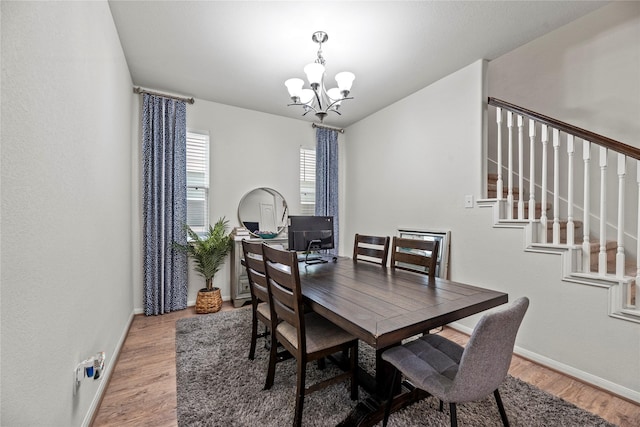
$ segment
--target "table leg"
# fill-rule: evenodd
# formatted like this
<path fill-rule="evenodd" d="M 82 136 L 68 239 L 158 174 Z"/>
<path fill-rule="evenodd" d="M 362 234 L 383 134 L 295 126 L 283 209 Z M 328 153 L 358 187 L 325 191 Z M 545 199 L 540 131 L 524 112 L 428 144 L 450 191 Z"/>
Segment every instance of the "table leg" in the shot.
<path fill-rule="evenodd" d="M 374 426 L 384 419 L 385 402 L 374 398 L 369 398 L 359 402 L 355 408 L 350 412 L 346 419 L 339 423 L 336 427 L 367 427 Z M 419 389 L 403 390 L 400 394 L 394 396 L 391 408 L 391 412 L 397 411 L 429 396 L 429 394 Z"/>
<path fill-rule="evenodd" d="M 392 365 L 383 360 L 381 354 L 389 348 L 376 349 L 376 376 L 375 374 L 376 386 L 375 393 L 379 400 L 384 400 L 388 396 L 390 387 L 394 386 L 393 394 L 395 395 L 399 393 L 400 389 L 400 381 L 395 384 L 391 384 L 394 369 Z"/>
<path fill-rule="evenodd" d="M 393 370 L 393 366 L 381 359 L 381 355 L 387 348 L 376 350 L 376 373 L 374 378 L 360 368 L 358 381 L 361 386 L 371 394 L 371 397 L 361 401 L 357 405 L 350 413 L 345 420 L 338 424 L 338 427 L 346 427 L 357 426 L 362 427 L 369 426 L 373 426 L 383 420 L 386 400 L 389 394 L 389 389 L 392 385 Z M 393 412 L 403 408 L 428 396 L 426 392 L 416 389 L 409 385 L 404 384 L 404 391 L 400 380 L 394 384 L 393 397 L 394 395 L 391 411 Z"/>

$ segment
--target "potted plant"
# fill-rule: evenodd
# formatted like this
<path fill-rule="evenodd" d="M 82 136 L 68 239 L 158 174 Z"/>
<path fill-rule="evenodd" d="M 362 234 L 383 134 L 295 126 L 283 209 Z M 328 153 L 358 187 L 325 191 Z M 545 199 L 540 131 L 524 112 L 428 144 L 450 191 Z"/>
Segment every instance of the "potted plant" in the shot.
<path fill-rule="evenodd" d="M 214 226 L 209 225 L 209 231 L 202 237 L 195 232 L 186 224 L 185 228 L 188 234 L 188 240 L 187 244 L 182 244 L 174 243 L 174 246 L 179 250 L 187 254 L 195 263 L 195 270 L 205 278 L 206 287 L 199 290 L 196 301 L 196 313 L 209 313 L 216 312 L 221 308 L 222 302 L 219 288 L 213 286 L 213 279 L 216 274 L 224 263 L 226 257 L 232 249 L 233 241 L 230 235 L 227 234 L 228 222 L 223 216 L 216 222 Z"/>

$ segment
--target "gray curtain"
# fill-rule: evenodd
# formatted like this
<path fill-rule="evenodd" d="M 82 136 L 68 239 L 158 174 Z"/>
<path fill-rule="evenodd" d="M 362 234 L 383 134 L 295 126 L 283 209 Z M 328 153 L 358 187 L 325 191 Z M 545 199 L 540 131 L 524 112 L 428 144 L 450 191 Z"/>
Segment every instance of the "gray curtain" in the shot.
<path fill-rule="evenodd" d="M 185 254 L 174 249 L 173 242 L 186 244 L 186 234 L 184 228 L 186 221 L 186 106 L 184 102 L 151 95 L 143 94 L 142 128 L 143 184 L 143 233 L 144 309 L 146 315 L 156 315 L 187 308 L 187 259 Z"/>
<path fill-rule="evenodd" d="M 337 255 L 338 251 L 339 236 L 338 232 L 339 228 L 338 205 L 339 196 L 338 179 L 338 136 L 337 131 L 320 127 L 316 129 L 316 197 L 315 214 L 323 216 L 334 216 L 334 238 L 335 248 L 328 252 Z"/>

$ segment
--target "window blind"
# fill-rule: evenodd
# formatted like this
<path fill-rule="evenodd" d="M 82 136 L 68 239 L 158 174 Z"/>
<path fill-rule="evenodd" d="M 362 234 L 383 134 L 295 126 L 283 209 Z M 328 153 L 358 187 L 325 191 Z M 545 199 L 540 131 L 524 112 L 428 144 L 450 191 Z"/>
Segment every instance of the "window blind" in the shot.
<path fill-rule="evenodd" d="M 208 206 L 209 174 L 209 135 L 207 134 L 188 131 L 187 136 L 186 148 L 187 166 L 187 224 L 197 233 L 207 232 L 209 223 Z"/>
<path fill-rule="evenodd" d="M 315 202 L 316 160 L 316 154 L 315 149 L 311 149 L 300 147 L 300 215 L 315 215 Z"/>

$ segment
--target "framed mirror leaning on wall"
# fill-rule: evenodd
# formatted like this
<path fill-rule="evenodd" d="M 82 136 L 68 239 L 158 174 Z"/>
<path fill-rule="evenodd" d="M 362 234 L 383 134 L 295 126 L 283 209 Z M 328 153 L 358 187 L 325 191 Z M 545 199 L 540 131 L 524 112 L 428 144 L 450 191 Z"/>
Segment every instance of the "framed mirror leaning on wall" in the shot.
<path fill-rule="evenodd" d="M 250 191 L 243 196 L 238 207 L 238 217 L 240 224 L 246 228 L 251 234 L 257 237 L 267 238 L 271 238 L 275 237 L 285 229 L 288 212 L 288 206 L 283 196 L 277 191 L 273 189 L 265 187 L 260 187 Z"/>

